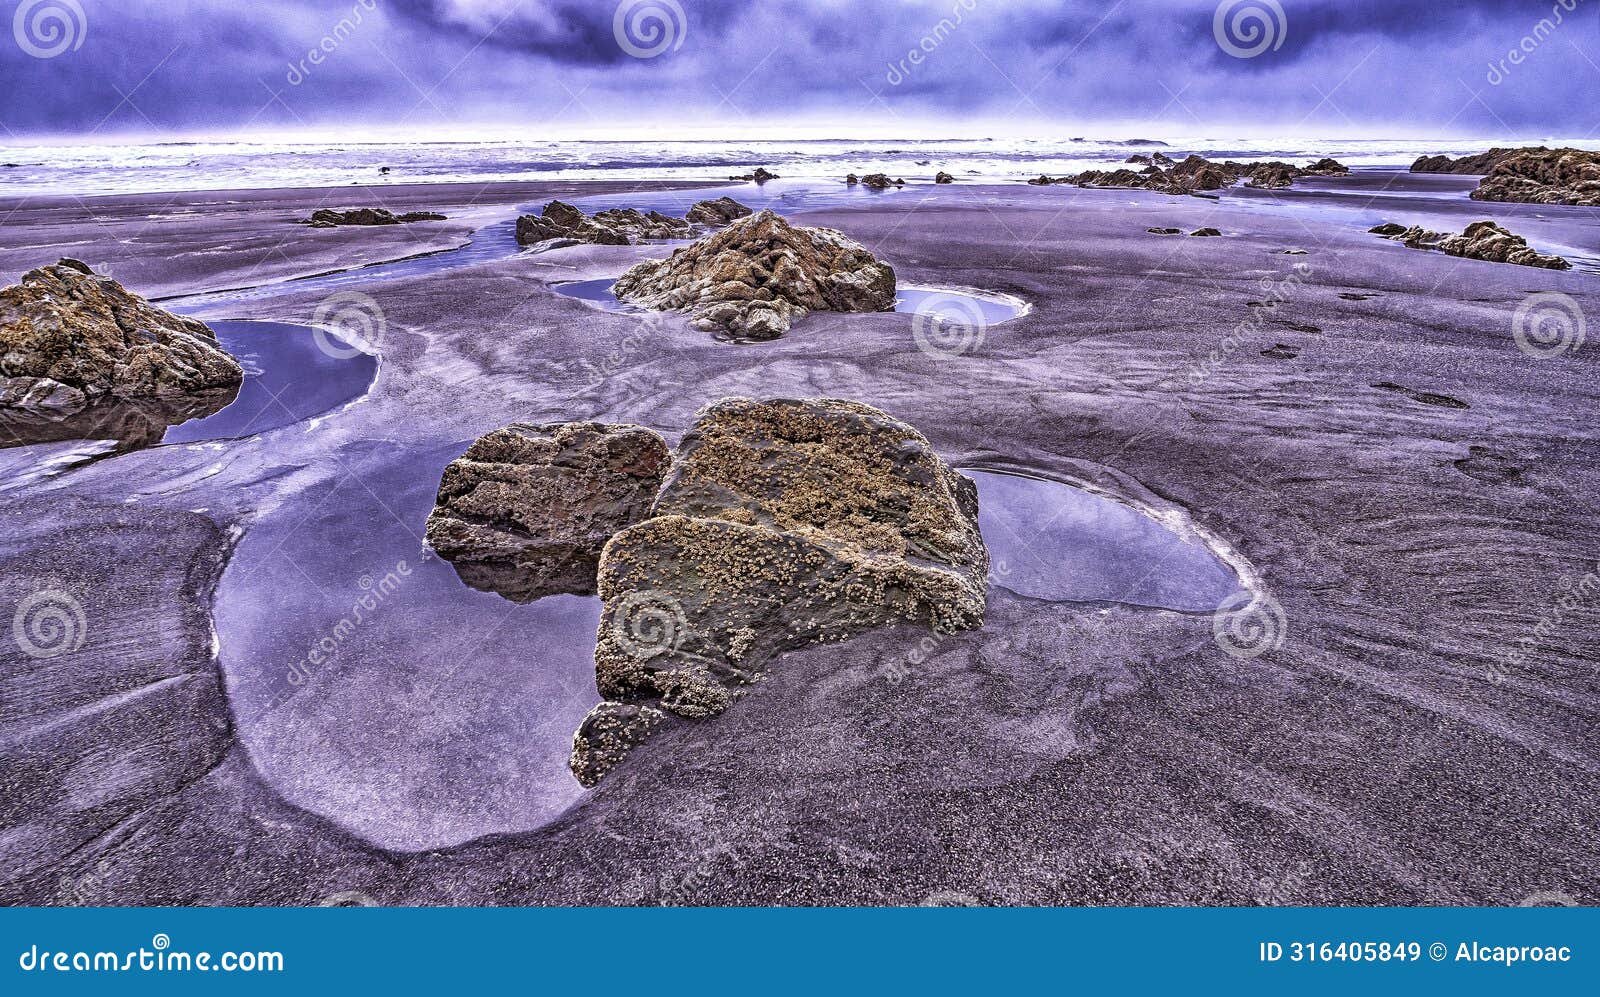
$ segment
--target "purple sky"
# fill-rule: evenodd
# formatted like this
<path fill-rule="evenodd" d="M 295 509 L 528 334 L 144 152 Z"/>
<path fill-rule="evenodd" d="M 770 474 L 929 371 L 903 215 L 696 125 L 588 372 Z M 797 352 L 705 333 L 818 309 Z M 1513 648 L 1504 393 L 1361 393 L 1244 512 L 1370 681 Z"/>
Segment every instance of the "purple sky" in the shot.
<path fill-rule="evenodd" d="M 980 0 L 811 2 L 622 0 L 646 21 L 660 12 L 673 37 L 616 33 L 617 3 L 531 0 L 4 0 L 14 36 L 0 46 L 0 133 L 7 142 L 42 135 L 104 138 L 131 131 L 173 137 L 306 128 L 370 137 L 407 137 L 487 125 L 543 137 L 622 134 L 641 129 L 690 137 L 796 129 L 830 135 L 1095 135 L 1094 126 L 1155 134 L 1238 132 L 1341 136 L 1600 137 L 1600 0 L 1227 0 L 1220 43 L 1216 1 Z"/>

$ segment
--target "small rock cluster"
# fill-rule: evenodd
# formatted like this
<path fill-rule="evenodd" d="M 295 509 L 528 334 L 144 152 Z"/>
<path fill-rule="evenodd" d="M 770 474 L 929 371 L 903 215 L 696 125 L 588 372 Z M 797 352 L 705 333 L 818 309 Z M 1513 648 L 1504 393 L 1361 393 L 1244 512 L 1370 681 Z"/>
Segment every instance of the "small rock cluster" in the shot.
<path fill-rule="evenodd" d="M 902 187 L 906 185 L 906 181 L 902 178 L 891 178 L 887 175 L 882 173 L 868 174 L 862 178 L 852 173 L 845 176 L 845 184 L 852 186 L 859 184 L 873 190 L 884 190 L 890 187 Z M 953 177 L 951 180 L 942 182 L 953 182 Z M 940 174 L 946 176 L 949 174 Z"/>
<path fill-rule="evenodd" d="M 758 167 L 752 173 L 740 175 L 730 176 L 728 180 L 754 182 L 761 185 L 771 180 L 779 179 L 780 175 L 771 172 L 762 167 Z"/>
<path fill-rule="evenodd" d="M 780 337 L 797 320 L 812 311 L 868 312 L 893 310 L 896 296 L 895 271 L 855 241 L 832 229 L 794 226 L 770 210 L 763 210 L 675 252 L 667 259 L 642 263 L 625 272 L 612 287 L 617 298 L 653 309 L 688 311 L 698 329 L 720 330 L 738 338 L 765 340 Z"/>
<path fill-rule="evenodd" d="M 1045 175 L 1027 181 L 1032 185 L 1072 184 L 1080 187 L 1099 188 L 1144 189 L 1175 195 L 1181 195 L 1220 190 L 1244 181 L 1246 186 L 1269 189 L 1289 187 L 1296 179 L 1309 176 L 1345 176 L 1350 170 L 1335 160 L 1325 158 L 1304 167 L 1276 161 L 1254 164 L 1244 164 L 1232 161 L 1214 162 L 1193 154 L 1179 163 L 1159 153 L 1147 158 L 1141 155 L 1130 157 L 1129 163 L 1144 164 L 1144 169 L 1089 170 L 1075 175 L 1056 177 Z"/>
<path fill-rule="evenodd" d="M 642 212 L 632 208 L 606 209 L 590 217 L 573 205 L 556 200 L 544 205 L 540 215 L 523 215 L 517 221 L 516 236 L 520 245 L 548 244 L 547 248 L 576 244 L 631 245 L 650 240 L 693 238 L 751 213 L 750 209 L 729 197 L 696 202 L 682 218 L 675 218 L 656 211 Z"/>
<path fill-rule="evenodd" d="M 131 446 L 157 442 L 168 426 L 217 411 L 234 399 L 245 375 L 240 364 L 219 345 L 214 332 L 201 321 L 164 311 L 78 260 L 66 259 L 25 273 L 18 284 L 0 291 L 0 419 L 2 447 L 17 438 L 26 443 L 81 438 L 118 439 Z"/>
<path fill-rule="evenodd" d="M 343 226 L 375 226 L 394 225 L 425 221 L 438 221 L 447 220 L 447 216 L 434 212 L 419 211 L 396 214 L 387 209 L 362 207 L 346 209 L 317 209 L 308 219 L 304 219 L 299 223 L 315 228 L 331 228 Z"/>
<path fill-rule="evenodd" d="M 1539 253 L 1530 247 L 1526 240 L 1491 221 L 1486 220 L 1472 223 L 1459 235 L 1425 230 L 1418 226 L 1407 227 L 1394 223 L 1385 223 L 1369 230 L 1372 234 L 1401 243 L 1409 248 L 1440 251 L 1458 257 L 1559 270 L 1571 269 L 1572 264 L 1562 257 Z"/>

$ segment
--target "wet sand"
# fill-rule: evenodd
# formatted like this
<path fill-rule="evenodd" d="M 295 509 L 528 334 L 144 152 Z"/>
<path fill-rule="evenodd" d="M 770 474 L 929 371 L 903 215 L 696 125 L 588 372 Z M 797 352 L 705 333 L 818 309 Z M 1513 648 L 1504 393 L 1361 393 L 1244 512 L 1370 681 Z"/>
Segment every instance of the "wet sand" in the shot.
<path fill-rule="evenodd" d="M 1600 680 L 1594 663 L 1600 591 L 1557 609 L 1600 559 L 1596 347 L 1536 361 L 1515 348 L 1511 317 L 1530 291 L 1561 291 L 1600 316 L 1597 278 L 1449 258 L 1376 240 L 1358 221 L 1435 216 L 1427 190 L 1372 204 L 1308 189 L 1184 199 L 1134 192 L 953 184 L 834 204 L 796 217 L 842 229 L 894 264 L 904 284 L 982 288 L 1031 301 L 1029 314 L 985 330 L 957 356 L 918 350 L 909 315 L 811 315 L 777 343 L 726 345 L 680 321 L 605 312 L 550 290 L 551 282 L 609 277 L 660 247 L 583 247 L 362 286 L 386 319 L 373 390 L 329 417 L 239 441 L 163 447 L 99 460 L 0 493 L 0 566 L 6 607 L 38 590 L 68 591 L 83 607 L 82 647 L 51 658 L 19 656 L 5 643 L 0 718 L 0 899 L 6 902 L 304 904 L 354 892 L 383 903 L 625 903 L 1504 904 L 1549 891 L 1593 903 L 1600 894 Z M 1283 612 L 1282 645 L 1249 659 L 1223 653 L 1208 615 L 1033 600 L 994 585 L 984 629 L 943 639 L 903 627 L 785 656 L 743 701 L 714 720 L 667 730 L 547 826 L 424 851 L 396 850 L 301 805 L 335 806 L 343 761 L 415 767 L 414 745 L 437 742 L 443 766 L 515 765 L 517 724 L 493 698 L 540 662 L 490 621 L 450 659 L 405 663 L 443 688 L 450 708 L 412 713 L 402 752 L 385 742 L 392 701 L 320 699 L 286 792 L 297 715 L 278 716 L 268 760 L 243 741 L 220 663 L 238 645 L 213 637 L 213 600 L 260 582 L 271 534 L 323 551 L 307 572 L 337 602 L 375 568 L 419 553 L 422 523 L 387 504 L 397 478 L 436 476 L 440 449 L 508 422 L 589 418 L 636 422 L 676 436 L 702 404 L 729 394 L 844 396 L 875 404 L 919 427 L 950 461 L 1078 480 L 1187 514 L 1245 559 Z M 362 198 L 345 191 L 252 193 L 217 216 L 218 195 L 103 199 L 88 217 L 29 204 L 11 216 L 0 278 L 65 255 L 114 263 L 112 274 L 144 294 L 184 294 L 412 253 L 410 233 L 268 224 Z M 490 195 L 468 188 L 382 189 L 386 206 L 435 209 L 483 225 L 573 186 L 497 184 Z M 1534 243 L 1600 244 L 1592 211 L 1541 207 L 1510 226 Z M 295 291 L 202 309 L 201 317 L 307 322 L 323 295 Z M 392 547 L 340 562 L 337 529 L 377 516 Z M 1149 235 L 1151 226 L 1220 228 L 1223 238 Z M 1468 201 L 1467 221 L 1515 214 Z"/>

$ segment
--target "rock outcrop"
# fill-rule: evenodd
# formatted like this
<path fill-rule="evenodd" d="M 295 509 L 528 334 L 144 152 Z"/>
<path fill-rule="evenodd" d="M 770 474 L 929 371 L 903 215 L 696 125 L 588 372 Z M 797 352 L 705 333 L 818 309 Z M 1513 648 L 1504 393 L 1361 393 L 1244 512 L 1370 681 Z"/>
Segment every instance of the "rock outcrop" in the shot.
<path fill-rule="evenodd" d="M 572 764 L 578 777 L 589 785 L 668 713 L 685 718 L 702 718 L 725 710 L 779 653 L 815 643 L 841 640 L 885 624 L 905 622 L 949 632 L 981 626 L 985 612 L 988 556 L 978 529 L 976 485 L 944 462 L 916 429 L 874 408 L 850 401 L 734 398 L 705 408 L 687 435 L 648 520 L 619 532 L 606 546 L 599 569 L 599 591 L 605 604 L 596 646 L 597 683 L 607 701 L 587 720 L 577 736 Z"/>
<path fill-rule="evenodd" d="M 1503 160 L 1521 153 L 1545 153 L 1549 151 L 1546 147 L 1535 147 L 1505 148 L 1497 147 L 1480 154 L 1466 156 L 1454 159 L 1441 155 L 1419 157 L 1410 167 L 1410 172 L 1415 173 L 1467 175 L 1487 175 Z"/>
<path fill-rule="evenodd" d="M 631 245 L 646 241 L 693 238 L 751 213 L 750 209 L 728 197 L 696 202 L 683 218 L 675 218 L 656 211 L 642 212 L 632 208 L 605 209 L 590 217 L 573 205 L 556 200 L 544 205 L 540 215 L 525 215 L 518 218 L 516 233 L 519 245 L 550 243 L 557 245 L 595 244 L 604 245 Z"/>
<path fill-rule="evenodd" d="M 698 328 L 723 331 L 737 337 L 761 340 L 779 337 L 809 311 L 871 312 L 893 310 L 896 295 L 895 272 L 858 243 L 831 229 L 793 226 L 769 209 L 736 221 L 723 230 L 677 250 L 667 259 L 642 263 L 625 272 L 612 287 L 617 298 L 653 309 L 689 311 Z"/>
<path fill-rule="evenodd" d="M 935 174 L 934 182 L 937 184 L 950 184 L 955 182 L 954 176 L 945 171 L 940 171 Z"/>
<path fill-rule="evenodd" d="M 77 260 L 66 259 L 25 273 L 19 284 L 0 290 L 0 446 L 78 438 L 117 439 L 130 446 L 158 442 L 166 427 L 216 412 L 233 400 L 244 378 L 243 368 L 218 343 L 213 331 L 199 320 L 164 311 Z"/>
<path fill-rule="evenodd" d="M 758 167 L 752 173 L 741 175 L 730 176 L 728 180 L 754 182 L 760 184 L 772 180 L 779 179 L 780 175 L 770 172 L 763 167 Z"/>
<path fill-rule="evenodd" d="M 601 550 L 612 534 L 647 517 L 668 466 L 671 451 L 658 434 L 638 426 L 582 422 L 537 425 L 513 424 L 480 437 L 444 470 L 435 508 L 427 521 L 426 543 L 454 566 L 465 584 L 522 603 L 555 593 L 593 594 Z"/>
<path fill-rule="evenodd" d="M 1472 199 L 1482 201 L 1591 206 L 1600 206 L 1600 153 L 1565 148 L 1521 150 L 1500 160 L 1471 193 Z"/>
<path fill-rule="evenodd" d="M 330 228 L 342 226 L 379 226 L 404 224 L 422 221 L 436 221 L 447 220 L 447 216 L 434 212 L 419 211 L 396 214 L 384 208 L 329 209 L 317 209 L 310 217 L 300 222 L 315 228 Z"/>
<path fill-rule="evenodd" d="M 1411 249 L 1436 250 L 1457 257 L 1559 270 L 1571 269 L 1571 263 L 1562 257 L 1539 253 L 1530 247 L 1525 238 L 1514 234 L 1492 221 L 1485 220 L 1471 224 L 1459 235 L 1424 230 L 1420 226 L 1402 227 L 1395 223 L 1386 223 L 1368 230 L 1374 234 L 1401 243 Z"/>
<path fill-rule="evenodd" d="M 906 182 L 903 178 L 892 178 L 882 173 L 875 173 L 861 177 L 860 184 L 872 190 L 883 190 L 892 186 L 897 187 L 904 187 Z"/>
<path fill-rule="evenodd" d="M 1056 178 L 1043 175 L 1027 182 L 1034 185 L 1069 183 L 1082 187 L 1150 190 L 1173 195 L 1197 194 L 1224 189 L 1243 181 L 1248 187 L 1278 189 L 1290 186 L 1298 178 L 1310 176 L 1340 176 L 1348 174 L 1348 169 L 1334 160 L 1325 158 L 1304 167 L 1276 161 L 1253 164 L 1244 164 L 1232 161 L 1214 162 L 1193 154 L 1178 163 L 1158 153 L 1147 159 L 1141 156 L 1130 157 L 1128 163 L 1145 163 L 1145 169 L 1135 170 L 1126 166 L 1113 170 L 1090 170 L 1074 175 Z"/>

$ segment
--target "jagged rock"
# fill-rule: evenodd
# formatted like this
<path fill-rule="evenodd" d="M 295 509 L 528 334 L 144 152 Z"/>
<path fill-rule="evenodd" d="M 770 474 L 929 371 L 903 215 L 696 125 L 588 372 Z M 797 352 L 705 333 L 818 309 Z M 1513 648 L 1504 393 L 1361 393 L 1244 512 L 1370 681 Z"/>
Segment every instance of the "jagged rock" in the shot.
<path fill-rule="evenodd" d="M 631 245 L 646 241 L 695 238 L 711 228 L 720 227 L 737 218 L 750 215 L 750 209 L 729 197 L 696 202 L 681 220 L 656 211 L 642 212 L 632 208 L 605 209 L 589 217 L 573 205 L 557 200 L 546 204 L 539 215 L 524 215 L 518 219 L 516 232 L 519 245 L 534 245 L 557 240 L 561 244 Z"/>
<path fill-rule="evenodd" d="M 1193 237 L 1218 237 L 1223 234 L 1217 229 L 1212 227 L 1203 227 L 1188 233 Z"/>
<path fill-rule="evenodd" d="M 936 172 L 935 179 L 935 184 L 949 184 L 954 183 L 955 179 L 951 174 L 943 171 Z"/>
<path fill-rule="evenodd" d="M 1502 159 L 1471 193 L 1472 199 L 1481 201 L 1596 206 L 1600 206 L 1600 153 L 1565 148 L 1520 150 Z"/>
<path fill-rule="evenodd" d="M 593 787 L 637 745 L 667 719 L 662 711 L 648 705 L 606 701 L 599 704 L 588 714 L 575 734 L 570 767 L 579 782 L 586 787 Z"/>
<path fill-rule="evenodd" d="M 1368 231 L 1413 249 L 1436 250 L 1458 257 L 1560 270 L 1571 269 L 1571 263 L 1562 257 L 1539 253 L 1528 246 L 1526 240 L 1491 221 L 1486 220 L 1473 223 L 1460 235 L 1423 230 L 1419 225 L 1406 228 L 1394 223 L 1385 223 Z"/>
<path fill-rule="evenodd" d="M 1296 176 L 1294 168 L 1281 162 L 1274 162 L 1259 165 L 1251 170 L 1246 185 L 1253 188 L 1266 189 L 1282 189 L 1292 185 Z"/>
<path fill-rule="evenodd" d="M 1039 177 L 1027 180 L 1027 184 L 1038 186 L 1046 186 L 1054 184 L 1071 183 L 1074 179 L 1066 177 L 1053 178 L 1047 175 L 1041 174 Z"/>
<path fill-rule="evenodd" d="M 417 211 L 397 214 L 383 208 L 324 209 L 315 210 L 312 215 L 300 223 L 316 228 L 331 228 L 341 226 L 371 226 L 394 225 L 423 221 L 447 220 L 447 216 L 434 212 Z"/>
<path fill-rule="evenodd" d="M 1150 156 L 1139 154 L 1133 154 L 1123 161 L 1126 164 L 1132 164 L 1148 166 L 1152 165 L 1152 161 Z"/>
<path fill-rule="evenodd" d="M 1146 231 L 1151 234 L 1166 235 L 1176 235 L 1181 233 L 1180 228 L 1168 227 L 1150 227 Z"/>
<path fill-rule="evenodd" d="M 1300 170 L 1302 176 L 1346 176 L 1351 173 L 1348 167 L 1334 159 L 1325 157 Z"/>
<path fill-rule="evenodd" d="M 876 173 L 863 176 L 860 181 L 862 185 L 874 190 L 883 190 L 891 186 L 902 187 L 906 184 L 903 178 L 893 179 L 882 173 Z"/>
<path fill-rule="evenodd" d="M 772 180 L 780 178 L 777 174 L 769 172 L 763 167 L 759 167 L 752 173 L 743 175 L 729 176 L 729 180 L 755 182 L 759 184 Z"/>
<path fill-rule="evenodd" d="M 700 201 L 691 206 L 684 219 L 688 222 L 709 227 L 721 227 L 739 218 L 746 217 L 752 214 L 752 209 L 727 196 Z"/>
<path fill-rule="evenodd" d="M 593 593 L 601 550 L 614 533 L 646 517 L 667 469 L 671 451 L 658 434 L 638 426 L 584 422 L 537 425 L 514 424 L 482 436 L 444 470 L 435 508 L 427 520 L 426 543 L 454 565 L 464 583 L 522 603 L 555 593 Z"/>
<path fill-rule="evenodd" d="M 1549 151 L 1545 146 L 1512 148 L 1497 147 L 1480 154 L 1466 156 L 1455 159 L 1442 155 L 1420 157 L 1410 166 L 1410 172 L 1417 173 L 1466 175 L 1487 175 L 1503 160 L 1521 153 L 1545 153 Z"/>
<path fill-rule="evenodd" d="M 66 259 L 25 273 L 19 284 L 0 290 L 0 430 L 0 445 L 81 438 L 117 439 L 134 446 L 156 442 L 168 426 L 216 412 L 233 400 L 244 378 L 240 364 L 220 347 L 213 332 L 203 322 L 164 311 L 77 260 Z"/>
<path fill-rule="evenodd" d="M 668 259 L 641 263 L 623 274 L 612 288 L 618 298 L 654 309 L 690 311 L 698 328 L 723 331 L 751 339 L 773 339 L 785 333 L 794 321 L 815 310 L 856 312 L 893 310 L 896 290 L 894 271 L 858 243 L 831 229 L 793 226 L 768 209 L 676 251 Z"/>
<path fill-rule="evenodd" d="M 604 549 L 598 579 L 604 607 L 595 652 L 600 693 L 615 703 L 650 703 L 681 717 L 700 718 L 723 711 L 782 652 L 810 644 L 842 640 L 887 623 L 908 622 L 946 633 L 982 625 L 989 559 L 977 526 L 977 487 L 943 461 L 916 429 L 870 406 L 838 399 L 730 399 L 704 409 L 684 441 L 649 519 L 618 533 Z"/>
<path fill-rule="evenodd" d="M 860 180 L 855 173 L 849 173 L 845 179 L 845 184 L 853 186 L 859 184 Z"/>
<path fill-rule="evenodd" d="M 1333 159 L 1322 159 L 1305 168 L 1277 161 L 1250 165 L 1231 161 L 1217 163 L 1194 154 L 1177 163 L 1158 152 L 1147 160 L 1136 156 L 1129 159 L 1130 163 L 1148 162 L 1144 170 L 1136 171 L 1125 166 L 1115 170 L 1089 170 L 1070 177 L 1052 179 L 1044 176 L 1028 182 L 1039 185 L 1067 182 L 1083 187 L 1143 189 L 1174 195 L 1201 194 L 1230 187 L 1244 179 L 1250 187 L 1277 189 L 1290 186 L 1296 178 L 1307 176 L 1340 176 L 1348 174 L 1348 169 Z"/>

